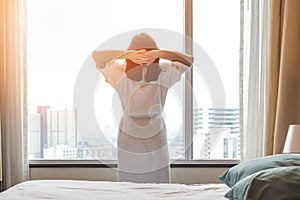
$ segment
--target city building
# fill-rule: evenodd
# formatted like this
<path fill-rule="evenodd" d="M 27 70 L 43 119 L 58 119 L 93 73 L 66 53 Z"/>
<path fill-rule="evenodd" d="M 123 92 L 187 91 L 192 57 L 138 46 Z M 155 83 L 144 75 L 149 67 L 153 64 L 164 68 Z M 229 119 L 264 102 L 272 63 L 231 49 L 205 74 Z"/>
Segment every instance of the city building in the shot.
<path fill-rule="evenodd" d="M 224 109 L 210 108 L 206 109 L 194 108 L 194 132 L 194 142 L 193 140 L 194 146 L 193 157 L 197 159 L 238 159 L 240 155 L 240 146 L 239 123 L 239 109 Z"/>
<path fill-rule="evenodd" d="M 47 143 L 47 110 L 50 109 L 50 106 L 37 106 L 37 113 L 40 114 L 40 137 L 39 137 L 41 141 L 40 142 L 41 148 L 40 146 L 41 152 L 41 159 L 43 155 L 43 149 L 46 147 Z"/>
<path fill-rule="evenodd" d="M 57 110 L 49 110 L 51 109 L 47 110 L 47 148 L 54 147 L 58 145 L 67 145 L 72 148 L 77 147 L 77 121 L 76 110 L 71 109 Z"/>
<path fill-rule="evenodd" d="M 239 144 L 238 144 L 240 136 L 239 133 L 239 109 L 232 109 L 226 108 L 224 109 L 210 108 L 208 112 L 208 124 L 209 128 L 208 137 L 210 138 L 209 145 L 210 149 L 206 150 L 215 154 L 212 158 L 218 158 L 218 157 L 227 159 L 234 159 L 239 158 L 240 153 Z"/>
<path fill-rule="evenodd" d="M 37 158 L 41 158 L 42 153 L 41 142 L 41 115 L 39 114 L 29 114 L 28 117 L 28 123 L 29 149 L 29 157 L 32 159 Z"/>
<path fill-rule="evenodd" d="M 44 149 L 44 153 L 43 158 L 46 159 L 77 159 L 78 157 L 78 149 L 76 148 L 72 148 L 67 145 L 58 145 L 54 147 L 46 148 Z"/>
<path fill-rule="evenodd" d="M 64 156 L 74 158 L 73 154 L 77 148 L 77 114 L 76 110 L 72 109 L 68 109 L 58 110 L 50 109 L 50 106 L 37 106 L 37 113 L 29 114 L 28 123 L 28 130 L 30 143 L 29 148 L 29 153 L 32 158 L 38 158 L 53 157 L 53 155 L 57 155 L 60 157 Z M 68 154 L 67 151 L 73 152 Z M 64 148 L 60 148 L 63 144 Z M 58 150 L 54 150 L 59 146 Z M 56 153 L 61 151 L 63 153 Z M 76 153 L 76 159 L 77 157 L 77 151 Z M 46 153 L 43 151 L 47 151 Z"/>

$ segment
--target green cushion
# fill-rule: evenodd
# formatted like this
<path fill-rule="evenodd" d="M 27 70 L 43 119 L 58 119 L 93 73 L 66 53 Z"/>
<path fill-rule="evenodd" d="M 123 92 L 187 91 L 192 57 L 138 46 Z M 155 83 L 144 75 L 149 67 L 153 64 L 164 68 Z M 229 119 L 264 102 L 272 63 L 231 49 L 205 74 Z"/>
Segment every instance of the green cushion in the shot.
<path fill-rule="evenodd" d="M 220 180 L 230 187 L 234 186 L 237 182 L 250 175 L 254 173 L 258 172 L 262 170 L 280 167 L 291 166 L 300 166 L 300 154 L 280 154 L 276 155 L 268 156 L 252 160 L 235 166 L 227 170 L 220 178 Z"/>
<path fill-rule="evenodd" d="M 300 199 L 300 166 L 291 166 L 289 167 L 282 167 L 263 170 L 248 176 L 240 181 L 229 190 L 225 195 L 225 197 L 231 200 L 257 199 L 262 200 L 293 200 Z"/>

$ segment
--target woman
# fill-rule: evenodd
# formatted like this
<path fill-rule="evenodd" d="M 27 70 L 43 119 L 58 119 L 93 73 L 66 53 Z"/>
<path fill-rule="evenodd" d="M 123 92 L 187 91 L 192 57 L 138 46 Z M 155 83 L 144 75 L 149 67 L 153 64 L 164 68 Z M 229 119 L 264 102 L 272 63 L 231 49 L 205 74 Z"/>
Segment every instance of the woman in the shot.
<path fill-rule="evenodd" d="M 119 181 L 158 183 L 167 183 L 170 181 L 169 170 L 169 159 L 166 130 L 164 120 L 161 114 L 163 110 L 168 89 L 175 83 L 180 80 L 182 74 L 192 65 L 193 57 L 177 52 L 164 50 L 160 50 L 153 38 L 144 32 L 133 37 L 127 51 L 94 51 L 93 56 L 98 68 L 103 74 L 106 81 L 115 89 L 119 96 L 122 104 L 123 111 L 123 116 L 120 122 L 118 140 L 118 157 Z M 161 58 L 170 62 L 160 63 Z M 124 62 L 119 62 L 121 58 Z"/>

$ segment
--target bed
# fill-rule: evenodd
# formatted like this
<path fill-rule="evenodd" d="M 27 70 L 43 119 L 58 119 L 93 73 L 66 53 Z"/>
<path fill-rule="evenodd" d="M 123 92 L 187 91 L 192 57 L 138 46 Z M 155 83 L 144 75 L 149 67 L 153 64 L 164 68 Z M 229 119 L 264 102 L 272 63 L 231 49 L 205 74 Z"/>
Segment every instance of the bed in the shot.
<path fill-rule="evenodd" d="M 300 154 L 278 154 L 254 159 L 229 168 L 219 179 L 224 183 L 220 184 L 201 184 L 195 185 L 173 184 L 160 184 L 119 182 L 97 181 L 54 180 L 40 180 L 23 182 L 1 193 L 0 194 L 0 200 L 23 200 L 52 199 L 69 200 L 90 199 L 113 200 L 117 199 L 128 200 L 155 200 L 159 199 L 170 200 L 220 200 L 224 199 L 235 200 L 255 199 L 278 200 L 286 199 L 293 200 L 291 199 L 300 200 Z"/>
<path fill-rule="evenodd" d="M 87 199 L 92 200 L 92 199 L 111 200 L 119 199 L 126 200 L 155 200 L 159 199 L 172 200 L 194 200 L 198 199 L 205 200 L 222 200 L 226 199 L 224 196 L 229 187 L 224 184 L 203 184 L 195 185 L 173 184 L 156 184 L 119 182 L 97 181 L 60 180 L 34 180 L 21 183 L 1 193 L 0 194 L 0 200 L 34 200 L 41 199 L 77 200 Z"/>

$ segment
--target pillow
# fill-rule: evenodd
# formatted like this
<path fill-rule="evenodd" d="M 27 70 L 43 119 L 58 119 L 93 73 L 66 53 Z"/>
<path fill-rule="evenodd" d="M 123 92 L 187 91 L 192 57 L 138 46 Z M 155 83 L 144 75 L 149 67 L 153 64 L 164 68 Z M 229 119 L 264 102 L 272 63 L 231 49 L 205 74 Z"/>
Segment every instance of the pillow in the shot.
<path fill-rule="evenodd" d="M 248 176 L 240 181 L 229 190 L 225 195 L 225 197 L 231 200 L 258 199 L 263 199 L 270 200 L 268 199 L 277 200 L 282 200 L 286 199 L 293 200 L 300 199 L 300 166 L 291 166 L 289 167 L 282 167 L 263 170 Z"/>
<path fill-rule="evenodd" d="M 300 154 L 280 154 L 276 155 L 268 156 L 252 160 L 235 166 L 227 170 L 219 179 L 223 182 L 230 187 L 234 186 L 236 183 L 249 175 L 259 171 L 272 168 L 290 166 L 300 166 Z"/>

